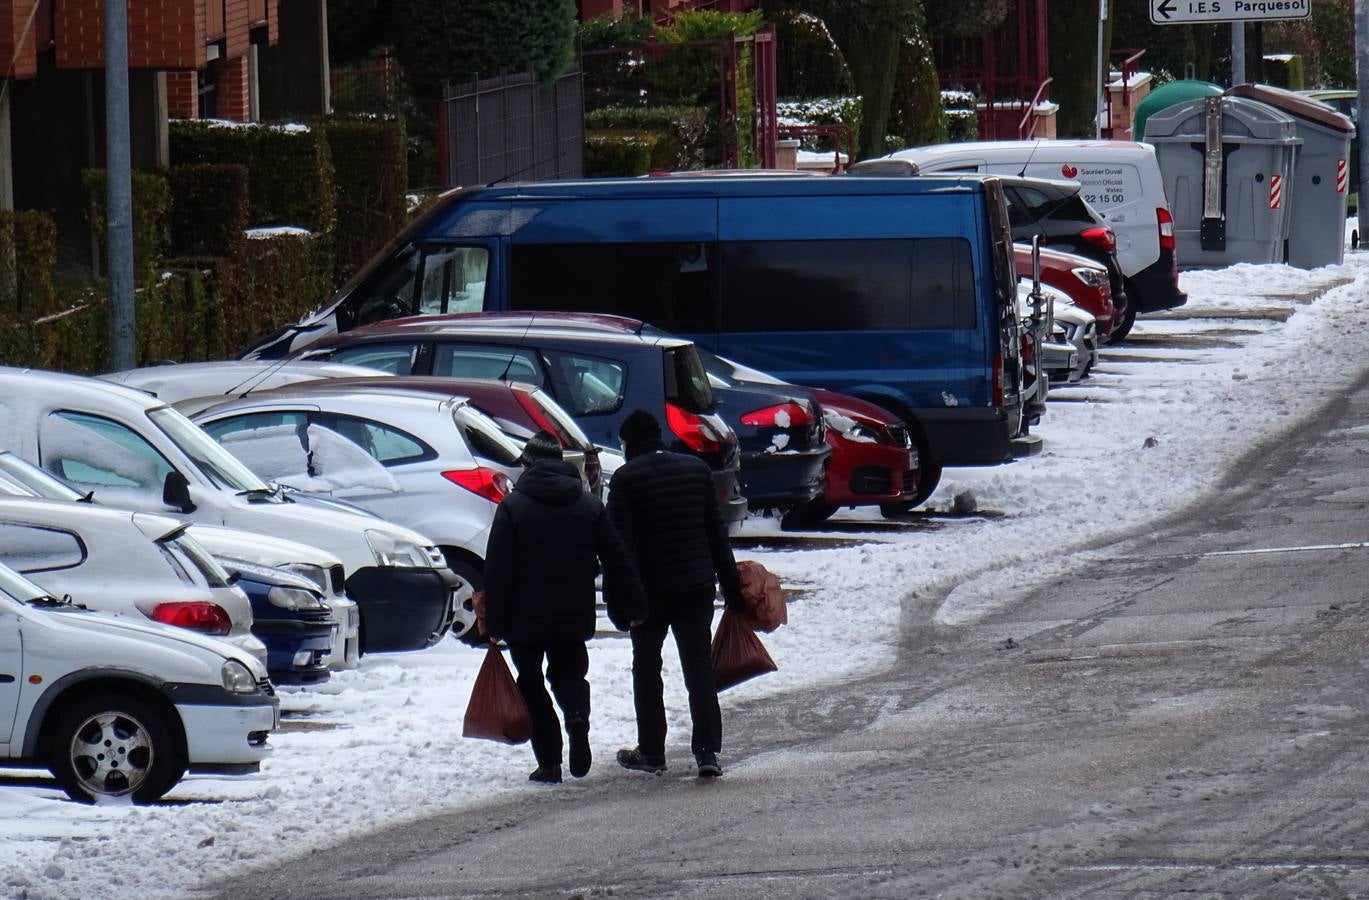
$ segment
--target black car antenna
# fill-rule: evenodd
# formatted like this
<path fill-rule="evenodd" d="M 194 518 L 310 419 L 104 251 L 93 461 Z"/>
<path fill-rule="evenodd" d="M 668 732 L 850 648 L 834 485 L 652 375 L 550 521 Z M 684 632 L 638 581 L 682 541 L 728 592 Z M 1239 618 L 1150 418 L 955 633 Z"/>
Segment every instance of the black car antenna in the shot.
<path fill-rule="evenodd" d="M 1025 177 L 1026 172 L 1040 145 L 1041 139 L 1037 138 L 1034 143 L 1032 149 L 1018 174 L 1018 178 Z"/>
<path fill-rule="evenodd" d="M 225 396 L 237 394 L 239 399 L 245 398 L 267 379 L 293 361 L 293 357 L 286 355 L 264 370 L 250 375 L 237 384 L 223 392 Z M 239 390 L 243 391 L 238 394 Z"/>
<path fill-rule="evenodd" d="M 523 349 L 529 333 L 535 322 L 536 314 L 534 311 L 530 316 L 527 324 L 514 349 Z M 497 380 L 503 382 L 507 382 L 507 377 L 515 358 L 515 353 L 511 352 L 505 368 Z"/>

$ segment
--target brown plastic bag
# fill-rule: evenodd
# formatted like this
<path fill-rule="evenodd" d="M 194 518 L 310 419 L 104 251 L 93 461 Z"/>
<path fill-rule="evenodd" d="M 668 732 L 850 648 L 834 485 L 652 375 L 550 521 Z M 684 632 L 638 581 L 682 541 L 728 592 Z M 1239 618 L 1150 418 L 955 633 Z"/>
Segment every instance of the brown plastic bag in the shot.
<path fill-rule="evenodd" d="M 714 636 L 711 648 L 711 657 L 716 689 L 720 691 L 749 679 L 779 669 L 743 615 L 725 609 Z"/>
<path fill-rule="evenodd" d="M 737 567 L 743 598 L 747 607 L 746 617 L 753 628 L 769 634 L 788 621 L 786 604 L 779 578 L 759 563 L 752 561 L 742 561 Z"/>
<path fill-rule="evenodd" d="M 474 684 L 463 722 L 463 737 L 485 739 L 511 744 L 519 744 L 529 740 L 532 733 L 532 723 L 529 711 L 497 644 L 491 642 Z"/>

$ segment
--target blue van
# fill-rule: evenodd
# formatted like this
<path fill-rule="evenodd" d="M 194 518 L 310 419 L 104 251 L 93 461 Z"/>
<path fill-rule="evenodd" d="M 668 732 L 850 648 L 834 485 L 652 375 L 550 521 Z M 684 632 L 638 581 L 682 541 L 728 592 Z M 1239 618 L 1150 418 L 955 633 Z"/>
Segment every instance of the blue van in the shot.
<path fill-rule="evenodd" d="M 995 177 L 967 175 L 917 177 L 701 176 L 517 184 L 459 190 L 444 196 L 315 314 L 259 343 L 248 356 L 278 359 L 336 332 L 395 317 L 511 309 L 612 313 L 652 323 L 719 354 L 794 383 L 820 386 L 869 400 L 892 410 L 910 425 L 923 461 L 924 500 L 935 486 L 942 466 L 995 464 L 1034 449 L 1035 441 L 1025 436 L 1021 402 L 1020 342 L 1011 236 L 1001 184 Z"/>

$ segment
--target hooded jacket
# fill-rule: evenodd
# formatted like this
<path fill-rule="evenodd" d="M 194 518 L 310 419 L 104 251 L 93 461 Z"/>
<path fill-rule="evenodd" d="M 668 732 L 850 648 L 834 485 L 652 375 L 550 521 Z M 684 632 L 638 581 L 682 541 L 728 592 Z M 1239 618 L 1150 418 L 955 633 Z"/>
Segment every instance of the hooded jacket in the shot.
<path fill-rule="evenodd" d="M 486 626 L 490 634 L 512 643 L 588 640 L 595 632 L 595 578 L 601 561 L 605 571 L 605 596 L 611 620 L 622 629 L 645 614 L 645 601 L 631 558 L 599 500 L 584 492 L 577 470 L 564 461 L 538 461 L 524 471 L 512 493 L 502 501 L 496 511 L 487 548 L 485 579 Z"/>
<path fill-rule="evenodd" d="M 718 582 L 728 606 L 739 610 L 745 608 L 736 566 L 708 464 L 696 457 L 669 451 L 659 438 L 650 438 L 626 446 L 626 462 L 612 477 L 608 505 L 615 526 L 634 557 L 644 586 L 654 605 L 660 595 L 712 588 Z"/>

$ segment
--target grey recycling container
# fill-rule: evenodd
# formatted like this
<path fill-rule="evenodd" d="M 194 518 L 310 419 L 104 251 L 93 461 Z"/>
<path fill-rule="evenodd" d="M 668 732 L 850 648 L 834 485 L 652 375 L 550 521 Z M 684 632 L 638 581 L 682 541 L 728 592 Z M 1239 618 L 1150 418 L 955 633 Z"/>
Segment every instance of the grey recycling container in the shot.
<path fill-rule="evenodd" d="M 1194 99 L 1154 113 L 1146 123 L 1146 142 L 1153 144 L 1175 221 L 1177 263 L 1181 268 L 1214 267 L 1240 263 L 1283 263 L 1289 230 L 1289 187 L 1299 143 L 1294 118 L 1268 104 L 1242 97 L 1212 96 Z"/>
<path fill-rule="evenodd" d="M 1290 223 L 1286 261 L 1293 266 L 1309 268 L 1342 263 L 1344 258 L 1345 226 L 1350 186 L 1350 148 L 1356 130 L 1353 122 L 1327 105 L 1290 91 L 1266 85 L 1241 84 L 1225 91 L 1230 96 L 1249 98 L 1272 106 L 1292 117 L 1301 143 L 1296 155 L 1295 173 L 1290 181 L 1291 193 Z"/>

